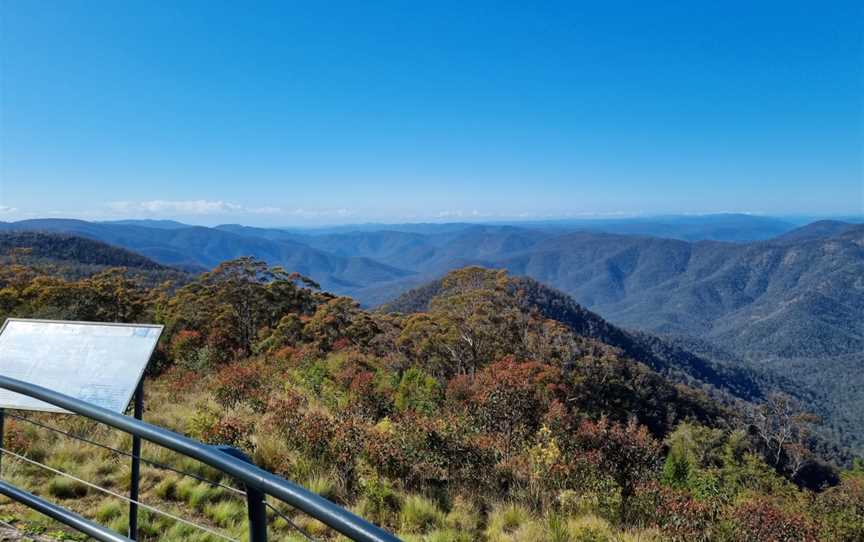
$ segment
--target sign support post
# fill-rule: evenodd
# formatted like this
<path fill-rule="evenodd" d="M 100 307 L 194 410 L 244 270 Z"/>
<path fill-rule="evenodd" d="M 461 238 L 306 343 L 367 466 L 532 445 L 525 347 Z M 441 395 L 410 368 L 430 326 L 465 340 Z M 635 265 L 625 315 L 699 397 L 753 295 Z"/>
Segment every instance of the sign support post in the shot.
<path fill-rule="evenodd" d="M 130 491 L 129 530 L 128 536 L 133 540 L 138 540 L 138 506 L 140 482 L 141 442 L 141 438 L 133 434 Z M 143 416 L 143 375 L 137 386 L 134 397 L 134 410 L 133 414 L 135 419 L 142 420 Z"/>
<path fill-rule="evenodd" d="M 5 447 L 5 409 L 0 406 L 0 448 Z M 0 451 L 0 474 L 2 474 L 2 451 Z"/>

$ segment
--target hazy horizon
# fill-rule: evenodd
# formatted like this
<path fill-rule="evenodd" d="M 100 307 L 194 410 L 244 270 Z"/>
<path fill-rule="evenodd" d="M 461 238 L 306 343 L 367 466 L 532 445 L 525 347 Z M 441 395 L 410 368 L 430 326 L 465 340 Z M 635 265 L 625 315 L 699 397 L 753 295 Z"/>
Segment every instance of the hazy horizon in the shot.
<path fill-rule="evenodd" d="M 264 223 L 253 221 L 223 221 L 199 217 L 160 217 L 136 216 L 101 218 L 69 216 L 35 216 L 16 219 L 5 219 L 0 221 L 10 223 L 19 221 L 48 219 L 63 220 L 80 220 L 98 223 L 152 223 L 155 227 L 159 223 L 177 223 L 189 226 L 211 227 L 227 225 L 293 230 L 338 228 L 344 230 L 407 225 L 446 225 L 465 224 L 488 225 L 506 225 L 530 227 L 534 225 L 567 225 L 611 223 L 661 223 L 665 221 L 672 224 L 688 220 L 695 223 L 732 217 L 748 217 L 785 222 L 795 227 L 822 220 L 833 220 L 855 222 L 864 222 L 864 213 L 854 214 L 804 214 L 772 215 L 753 213 L 694 213 L 672 214 L 594 215 L 555 216 L 530 218 L 520 217 L 471 216 L 439 218 L 432 217 L 397 220 L 353 220 L 345 216 L 343 221 L 314 221 L 306 220 L 294 223 Z"/>

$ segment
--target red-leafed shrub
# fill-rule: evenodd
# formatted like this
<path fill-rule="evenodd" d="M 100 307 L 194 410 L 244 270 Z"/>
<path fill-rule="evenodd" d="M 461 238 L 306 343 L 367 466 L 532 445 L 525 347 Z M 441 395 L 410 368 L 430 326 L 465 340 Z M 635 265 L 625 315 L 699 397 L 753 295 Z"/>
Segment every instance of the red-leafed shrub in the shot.
<path fill-rule="evenodd" d="M 534 362 L 518 363 L 510 359 L 505 359 L 489 366 L 476 374 L 471 385 L 470 398 L 473 413 L 480 429 L 496 437 L 498 450 L 506 456 L 519 450 L 529 437 L 537 430 L 541 418 L 551 400 L 558 394 L 561 374 L 557 368 Z M 456 393 L 456 388 L 450 391 Z"/>
<path fill-rule="evenodd" d="M 192 330 L 181 330 L 175 334 L 171 340 L 170 347 L 170 353 L 173 360 L 177 363 L 185 364 L 189 362 L 195 357 L 197 350 L 204 346 L 204 338 L 200 332 Z"/>
<path fill-rule="evenodd" d="M 288 362 L 292 361 L 296 356 L 299 349 L 293 346 L 286 346 L 277 350 L 271 354 L 274 359 L 283 361 Z"/>
<path fill-rule="evenodd" d="M 621 504 L 621 521 L 628 521 L 628 504 L 638 484 L 651 480 L 655 477 L 659 469 L 661 458 L 661 445 L 649 433 L 646 427 L 637 424 L 632 420 L 626 424 L 611 423 L 605 417 L 597 421 L 583 420 L 573 438 L 577 446 L 583 450 L 582 459 L 594 464 L 599 471 L 610 478 L 620 490 Z"/>
<path fill-rule="evenodd" d="M 8 448 L 12 452 L 26 456 L 31 449 L 34 441 L 18 423 L 14 420 L 7 420 L 5 430 L 5 441 L 4 446 Z"/>
<path fill-rule="evenodd" d="M 201 432 L 200 439 L 207 443 L 217 445 L 228 445 L 236 447 L 248 452 L 252 450 L 253 446 L 250 437 L 254 429 L 252 423 L 246 420 L 236 417 L 226 417 L 218 420 L 212 425 Z"/>
<path fill-rule="evenodd" d="M 490 449 L 482 449 L 458 417 L 448 416 L 436 419 L 428 418 L 413 411 L 409 411 L 383 426 L 376 427 L 370 430 L 365 442 L 364 454 L 367 460 L 378 472 L 394 481 L 401 480 L 408 488 L 441 487 L 448 485 L 476 491 L 493 479 L 495 459 Z"/>
<path fill-rule="evenodd" d="M 381 387 L 377 381 L 375 374 L 369 371 L 362 371 L 354 374 L 347 385 L 349 393 L 349 411 L 371 420 L 377 420 L 389 414 L 393 407 L 393 400 Z"/>
<path fill-rule="evenodd" d="M 266 405 L 267 395 L 264 385 L 263 367 L 259 364 L 253 363 L 251 364 L 230 364 L 218 372 L 214 380 L 213 392 L 215 400 L 225 408 L 232 408 L 241 403 L 246 403 L 257 411 L 262 411 Z"/>
<path fill-rule="evenodd" d="M 374 392 L 375 382 L 375 374 L 369 371 L 363 371 L 354 374 L 350 380 L 347 386 L 352 395 L 359 396 L 368 395 Z"/>
<path fill-rule="evenodd" d="M 814 525 L 797 514 L 789 513 L 779 508 L 766 498 L 760 497 L 745 502 L 736 507 L 733 513 L 733 518 L 736 525 L 735 532 L 736 539 L 742 542 L 815 542 L 818 538 L 818 533 Z"/>
<path fill-rule="evenodd" d="M 454 405 L 465 405 L 471 400 L 473 379 L 468 375 L 462 374 L 454 377 L 448 381 L 445 396 L 447 401 Z"/>
<path fill-rule="evenodd" d="M 310 410 L 303 413 L 299 420 L 295 430 L 288 434 L 289 442 L 302 451 L 306 456 L 317 459 L 323 462 L 327 462 L 329 458 L 329 453 L 330 442 L 335 434 L 334 421 L 330 416 L 318 410 Z"/>
<path fill-rule="evenodd" d="M 357 481 L 356 470 L 357 460 L 362 453 L 368 426 L 359 419 L 352 417 L 342 417 L 334 420 L 332 436 L 328 444 L 327 456 L 341 480 L 348 493 L 353 493 Z"/>
<path fill-rule="evenodd" d="M 293 367 L 298 367 L 314 363 L 320 356 L 319 350 L 313 344 L 303 344 L 287 349 L 282 350 L 287 350 L 286 355 L 283 359 L 288 362 L 288 366 Z"/>
<path fill-rule="evenodd" d="M 388 383 L 388 376 L 377 372 L 373 364 L 361 353 L 355 351 L 346 353 L 346 360 L 334 376 L 335 381 L 348 392 L 348 407 L 345 411 L 369 420 L 377 420 L 386 416 L 392 411 L 393 405 L 392 391 Z"/>
<path fill-rule="evenodd" d="M 228 314 L 220 314 L 213 319 L 209 327 L 206 339 L 206 345 L 212 348 L 214 352 L 218 352 L 218 359 L 213 361 L 222 362 L 238 358 L 247 354 L 245 349 L 237 334 L 237 323 L 235 318 Z"/>
<path fill-rule="evenodd" d="M 284 438 L 288 438 L 295 433 L 309 402 L 304 396 L 290 389 L 288 389 L 270 397 L 267 405 L 262 423 L 264 430 L 272 432 Z"/>
<path fill-rule="evenodd" d="M 565 437 L 578 428 L 578 420 L 569 412 L 565 402 L 559 399 L 555 399 L 549 405 L 541 420 L 543 425 L 549 428 L 560 439 L 566 441 L 573 440 Z M 569 442 L 564 442 L 561 444 L 566 444 Z"/>
<path fill-rule="evenodd" d="M 335 340 L 332 344 L 330 348 L 333 352 L 344 350 L 351 347 L 353 344 L 349 338 L 345 337 L 342 337 Z"/>
<path fill-rule="evenodd" d="M 180 393 L 189 391 L 196 388 L 201 382 L 203 378 L 202 375 L 194 371 L 181 367 L 173 366 L 160 377 L 167 385 L 171 391 Z"/>
<path fill-rule="evenodd" d="M 711 530 L 715 523 L 717 514 L 717 510 L 711 503 L 695 499 L 690 493 L 663 486 L 654 481 L 638 488 L 634 500 L 645 503 L 644 518 L 646 523 L 653 524 L 660 528 L 668 539 L 673 541 L 690 542 L 710 539 Z"/>
<path fill-rule="evenodd" d="M 321 465 L 330 468 L 339 475 L 344 487 L 348 492 L 352 492 L 357 481 L 356 472 L 357 461 L 362 453 L 369 426 L 359 418 L 350 416 L 332 416 L 318 410 L 296 410 L 301 405 L 290 397 L 280 402 L 287 408 L 284 420 L 291 420 L 280 427 L 280 434 L 284 436 L 290 446 Z M 270 407 L 276 407 L 277 403 L 271 402 Z"/>
<path fill-rule="evenodd" d="M 814 514 L 819 520 L 823 537 L 828 540 L 849 541 L 864 541 L 864 473 L 859 470 L 857 474 L 846 476 L 838 486 L 823 491 L 816 500 Z"/>
<path fill-rule="evenodd" d="M 365 441 L 364 448 L 364 456 L 375 469 L 384 476 L 393 480 L 407 479 L 411 469 L 411 464 L 405 452 L 402 441 L 396 438 L 390 430 L 381 430 L 373 427 Z"/>

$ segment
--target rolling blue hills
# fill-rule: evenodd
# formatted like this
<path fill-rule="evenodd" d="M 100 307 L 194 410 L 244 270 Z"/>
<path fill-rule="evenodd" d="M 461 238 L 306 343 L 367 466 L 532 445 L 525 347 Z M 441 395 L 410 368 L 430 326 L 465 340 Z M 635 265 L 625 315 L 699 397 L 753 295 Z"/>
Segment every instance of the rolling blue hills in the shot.
<path fill-rule="evenodd" d="M 215 267 L 220 262 L 242 256 L 252 256 L 315 278 L 324 288 L 340 291 L 376 282 L 393 280 L 411 275 L 410 271 L 401 270 L 363 257 L 343 257 L 327 253 L 290 240 L 273 241 L 265 238 L 245 236 L 217 229 L 196 226 L 168 228 L 160 227 L 147 227 L 134 224 L 98 223 L 65 219 L 39 219 L 1 224 L 0 229 L 69 233 L 97 240 L 134 251 L 160 263 L 184 269 L 201 271 Z"/>

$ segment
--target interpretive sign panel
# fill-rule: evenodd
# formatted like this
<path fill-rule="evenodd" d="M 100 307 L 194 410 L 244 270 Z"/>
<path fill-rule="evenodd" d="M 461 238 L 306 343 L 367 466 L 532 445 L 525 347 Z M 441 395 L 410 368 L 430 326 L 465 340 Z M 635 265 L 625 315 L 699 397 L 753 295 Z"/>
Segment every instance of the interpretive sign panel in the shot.
<path fill-rule="evenodd" d="M 133 395 L 162 332 L 162 326 L 135 324 L 119 324 L 41 320 L 7 319 L 0 331 L 0 374 L 47 388 L 119 413 L 124 412 Z M 0 388 L 0 407 L 16 409 L 62 412 L 66 411 L 41 401 Z"/>

